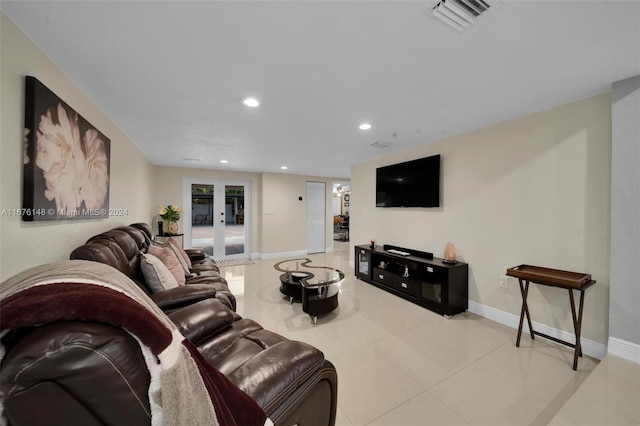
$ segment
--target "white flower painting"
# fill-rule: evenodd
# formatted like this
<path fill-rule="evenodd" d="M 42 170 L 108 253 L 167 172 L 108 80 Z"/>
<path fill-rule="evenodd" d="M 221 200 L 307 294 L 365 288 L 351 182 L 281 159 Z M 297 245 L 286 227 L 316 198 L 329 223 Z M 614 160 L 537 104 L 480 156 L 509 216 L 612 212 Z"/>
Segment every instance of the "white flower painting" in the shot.
<path fill-rule="evenodd" d="M 36 79 L 32 77 L 27 77 L 26 91 L 25 136 L 25 166 L 23 214 L 23 220 L 48 220 L 107 217 L 109 200 L 110 142 L 107 138 Z"/>

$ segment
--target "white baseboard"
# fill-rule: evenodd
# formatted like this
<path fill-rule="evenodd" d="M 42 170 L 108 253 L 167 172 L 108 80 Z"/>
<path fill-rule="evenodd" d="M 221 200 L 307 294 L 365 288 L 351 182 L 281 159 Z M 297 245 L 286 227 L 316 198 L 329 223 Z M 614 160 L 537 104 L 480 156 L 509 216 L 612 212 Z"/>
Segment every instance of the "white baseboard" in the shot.
<path fill-rule="evenodd" d="M 486 318 L 512 328 L 517 329 L 519 324 L 519 316 L 469 300 L 469 311 Z M 597 359 L 603 359 L 607 352 L 607 345 L 590 340 L 583 337 L 581 343 L 583 353 Z M 547 326 L 547 325 L 532 321 L 535 330 L 553 337 L 570 342 L 575 341 L 575 334 Z M 525 320 L 523 327 L 523 332 L 529 333 L 529 327 Z M 557 343 L 550 340 L 547 340 L 553 343 Z"/>
<path fill-rule="evenodd" d="M 307 256 L 309 253 L 305 250 L 299 250 L 295 251 L 271 253 L 257 254 L 261 257 L 253 257 L 258 258 L 265 260 L 276 259 L 281 258 L 294 257 Z M 328 253 L 334 251 L 334 247 L 326 247 L 324 251 Z"/>
<path fill-rule="evenodd" d="M 292 257 L 297 257 L 304 256 L 308 255 L 306 250 L 299 250 L 297 251 L 282 252 L 272 253 L 263 253 L 260 258 L 266 260 L 273 259 Z"/>
<path fill-rule="evenodd" d="M 636 363 L 640 364 L 640 345 L 620 339 L 611 337 L 608 340 L 608 353 L 628 360 Z"/>

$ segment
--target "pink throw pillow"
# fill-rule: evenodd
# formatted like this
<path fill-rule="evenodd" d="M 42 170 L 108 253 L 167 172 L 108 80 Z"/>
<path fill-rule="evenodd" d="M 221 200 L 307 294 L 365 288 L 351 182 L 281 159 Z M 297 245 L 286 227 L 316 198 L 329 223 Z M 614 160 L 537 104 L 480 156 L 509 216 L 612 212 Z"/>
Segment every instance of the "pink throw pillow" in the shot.
<path fill-rule="evenodd" d="M 148 253 L 153 255 L 160 259 L 162 262 L 169 270 L 176 279 L 176 280 L 180 286 L 185 285 L 186 280 L 184 270 L 181 265 L 178 259 L 172 249 L 168 247 L 163 247 L 153 243 L 148 247 Z"/>
<path fill-rule="evenodd" d="M 191 260 L 186 252 L 185 252 L 180 243 L 175 237 L 170 237 L 169 242 L 176 250 L 181 256 L 184 260 L 187 265 L 188 265 L 188 269 L 192 269 L 192 264 Z"/>

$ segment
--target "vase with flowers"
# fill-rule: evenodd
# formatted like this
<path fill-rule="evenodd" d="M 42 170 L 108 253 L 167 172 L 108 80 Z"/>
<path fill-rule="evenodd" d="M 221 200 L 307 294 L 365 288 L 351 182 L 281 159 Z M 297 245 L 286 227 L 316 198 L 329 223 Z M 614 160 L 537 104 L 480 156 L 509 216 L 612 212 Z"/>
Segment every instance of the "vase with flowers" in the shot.
<path fill-rule="evenodd" d="M 159 214 L 161 218 L 167 222 L 167 230 L 169 234 L 178 234 L 180 228 L 178 222 L 180 219 L 182 213 L 184 213 L 183 209 L 175 205 L 171 204 L 166 206 L 160 206 Z"/>

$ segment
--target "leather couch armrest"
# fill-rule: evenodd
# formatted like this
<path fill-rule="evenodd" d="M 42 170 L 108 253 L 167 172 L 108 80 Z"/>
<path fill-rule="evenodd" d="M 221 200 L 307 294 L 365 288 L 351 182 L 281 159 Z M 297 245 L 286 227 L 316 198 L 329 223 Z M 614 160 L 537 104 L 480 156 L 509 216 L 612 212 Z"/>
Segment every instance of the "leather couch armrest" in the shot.
<path fill-rule="evenodd" d="M 323 368 L 325 362 L 323 353 L 314 347 L 301 342 L 285 340 L 268 347 L 256 354 L 233 371 L 226 374 L 230 380 L 257 401 L 260 406 L 269 414 L 285 400 L 306 380 Z M 252 341 L 262 342 L 264 337 L 254 333 L 250 335 Z"/>
<path fill-rule="evenodd" d="M 194 277 L 211 277 L 216 278 L 221 277 L 220 273 L 215 270 L 212 269 L 208 270 L 195 270 L 191 272 L 193 278 Z"/>
<path fill-rule="evenodd" d="M 161 292 L 151 294 L 150 297 L 161 309 L 165 311 L 179 308 L 207 299 L 215 298 L 217 290 L 213 286 L 205 284 L 193 284 L 186 286 L 181 286 L 176 288 L 172 288 Z"/>
<path fill-rule="evenodd" d="M 201 260 L 205 258 L 205 253 L 204 249 L 200 248 L 193 248 L 189 249 L 184 249 L 184 250 L 192 261 L 197 260 Z"/>
<path fill-rule="evenodd" d="M 207 299 L 184 308 L 174 311 L 168 315 L 171 320 L 178 328 L 183 336 L 190 340 L 194 345 L 198 345 L 202 341 L 228 328 L 234 322 L 234 313 L 230 310 L 222 303 L 215 299 Z"/>
<path fill-rule="evenodd" d="M 213 274 L 201 275 L 193 275 L 186 279 L 186 285 L 190 286 L 192 285 L 217 283 L 221 283 L 227 285 L 227 281 L 221 276 L 217 273 L 211 273 Z"/>

